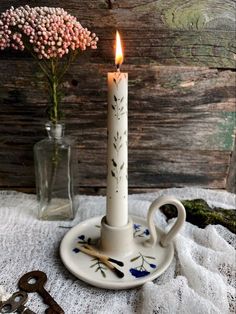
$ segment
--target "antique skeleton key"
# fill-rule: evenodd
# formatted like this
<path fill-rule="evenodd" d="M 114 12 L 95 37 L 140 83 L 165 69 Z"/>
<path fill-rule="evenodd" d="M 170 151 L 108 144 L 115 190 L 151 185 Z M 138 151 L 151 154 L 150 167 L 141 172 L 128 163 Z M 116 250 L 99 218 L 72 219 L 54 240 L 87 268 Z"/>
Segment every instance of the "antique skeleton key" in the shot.
<path fill-rule="evenodd" d="M 21 289 L 27 292 L 36 292 L 41 295 L 45 304 L 49 306 L 46 310 L 45 313 L 50 314 L 64 314 L 64 311 L 52 297 L 45 289 L 44 286 L 47 280 L 47 277 L 45 273 L 41 271 L 33 271 L 28 273 L 27 273 L 21 277 L 18 284 L 20 288 Z"/>
<path fill-rule="evenodd" d="M 28 314 L 35 314 L 35 312 L 34 312 L 29 309 L 24 305 L 27 301 L 28 297 L 27 293 L 23 291 L 16 291 L 8 300 L 1 302 L 0 303 L 0 313 L 15 313 L 13 312 Z"/>

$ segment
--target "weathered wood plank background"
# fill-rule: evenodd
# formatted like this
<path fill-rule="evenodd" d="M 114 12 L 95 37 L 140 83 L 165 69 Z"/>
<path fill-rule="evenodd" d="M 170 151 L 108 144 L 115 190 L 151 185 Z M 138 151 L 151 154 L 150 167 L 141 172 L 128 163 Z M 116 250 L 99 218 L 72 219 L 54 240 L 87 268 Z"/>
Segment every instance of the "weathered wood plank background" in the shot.
<path fill-rule="evenodd" d="M 98 50 L 81 54 L 65 78 L 63 104 L 66 115 L 67 133 L 73 134 L 77 139 L 78 153 L 78 172 L 76 176 L 76 186 L 84 193 L 103 193 L 106 186 L 106 73 L 114 69 L 114 53 L 113 49 L 115 30 L 120 29 L 125 46 L 125 62 L 121 70 L 129 72 L 129 186 L 131 191 L 145 191 L 164 187 L 197 186 L 226 189 L 235 192 L 235 122 L 235 64 L 236 58 L 235 29 L 235 4 L 233 0 L 165 0 L 153 1 L 149 0 L 83 1 L 71 0 L 51 1 L 21 1 L 1 0 L 0 8 L 1 12 L 10 7 L 28 4 L 32 6 L 60 6 L 77 16 L 81 23 L 97 33 L 100 39 Z M 47 99 L 41 74 L 32 59 L 25 54 L 7 52 L 0 52 L 0 188 L 34 191 L 33 144 L 45 136 L 43 125 L 46 119 L 45 110 Z"/>

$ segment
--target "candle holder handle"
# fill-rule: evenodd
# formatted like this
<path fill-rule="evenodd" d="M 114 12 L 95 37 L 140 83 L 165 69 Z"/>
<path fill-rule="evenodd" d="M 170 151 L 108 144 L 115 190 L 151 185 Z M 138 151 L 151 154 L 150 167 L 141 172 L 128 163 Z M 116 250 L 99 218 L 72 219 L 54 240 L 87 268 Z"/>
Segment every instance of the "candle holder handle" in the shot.
<path fill-rule="evenodd" d="M 184 223 L 186 218 L 186 212 L 184 207 L 182 203 L 174 197 L 172 196 L 161 196 L 153 202 L 149 208 L 147 217 L 147 221 L 149 228 L 150 235 L 150 239 L 146 241 L 145 245 L 152 247 L 156 245 L 157 241 L 157 234 L 154 222 L 154 214 L 157 209 L 160 209 L 161 206 L 168 204 L 174 205 L 177 209 L 178 213 L 177 219 L 175 223 L 168 233 L 164 233 L 161 237 L 160 240 L 160 244 L 163 248 L 164 247 L 168 246 L 169 244 L 179 231 Z"/>

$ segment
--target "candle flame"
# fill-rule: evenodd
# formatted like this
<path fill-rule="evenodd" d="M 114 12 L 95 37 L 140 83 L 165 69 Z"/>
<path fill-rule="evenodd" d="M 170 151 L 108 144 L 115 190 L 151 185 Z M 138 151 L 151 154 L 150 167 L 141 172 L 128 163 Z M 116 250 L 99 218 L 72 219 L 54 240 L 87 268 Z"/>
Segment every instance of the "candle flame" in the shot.
<path fill-rule="evenodd" d="M 115 63 L 117 67 L 118 70 L 123 62 L 123 57 L 122 48 L 120 36 L 118 31 L 116 31 L 116 50 Z"/>

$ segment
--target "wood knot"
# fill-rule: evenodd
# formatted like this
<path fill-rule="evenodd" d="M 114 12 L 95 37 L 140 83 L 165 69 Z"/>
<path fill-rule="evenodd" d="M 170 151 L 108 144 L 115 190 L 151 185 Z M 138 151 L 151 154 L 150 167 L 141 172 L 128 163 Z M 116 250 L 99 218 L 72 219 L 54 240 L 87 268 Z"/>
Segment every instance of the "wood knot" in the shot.
<path fill-rule="evenodd" d="M 113 9 L 113 2 L 116 0 L 106 0 L 105 2 L 107 3 L 108 7 L 108 9 Z"/>
<path fill-rule="evenodd" d="M 74 79 L 71 80 L 71 85 L 75 87 L 78 86 L 78 81 Z"/>

